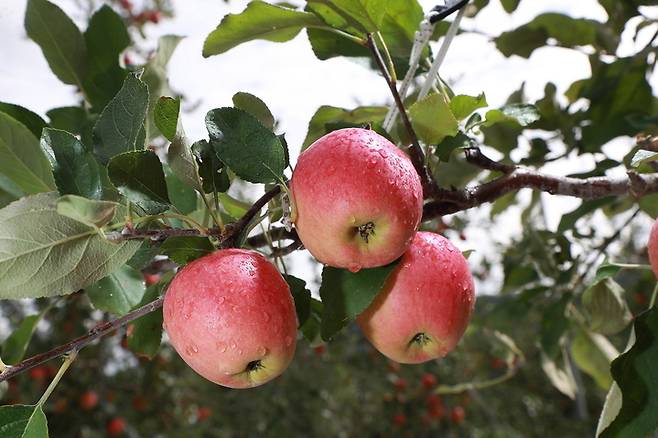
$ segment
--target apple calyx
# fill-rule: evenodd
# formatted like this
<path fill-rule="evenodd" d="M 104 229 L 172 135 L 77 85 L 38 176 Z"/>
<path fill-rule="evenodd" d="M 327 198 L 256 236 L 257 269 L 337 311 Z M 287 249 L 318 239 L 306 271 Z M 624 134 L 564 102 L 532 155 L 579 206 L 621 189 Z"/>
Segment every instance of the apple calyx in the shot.
<path fill-rule="evenodd" d="M 356 227 L 359 235 L 364 241 L 367 244 L 369 241 L 369 237 L 375 235 L 375 224 L 371 221 Z"/>
<path fill-rule="evenodd" d="M 261 360 L 255 360 L 248 363 L 245 371 L 249 373 L 250 372 L 254 372 L 259 370 L 263 368 L 265 368 Z"/>
<path fill-rule="evenodd" d="M 411 347 L 423 347 L 426 345 L 434 342 L 432 338 L 428 335 L 426 333 L 420 332 L 413 336 L 413 338 L 409 341 L 408 346 Z"/>

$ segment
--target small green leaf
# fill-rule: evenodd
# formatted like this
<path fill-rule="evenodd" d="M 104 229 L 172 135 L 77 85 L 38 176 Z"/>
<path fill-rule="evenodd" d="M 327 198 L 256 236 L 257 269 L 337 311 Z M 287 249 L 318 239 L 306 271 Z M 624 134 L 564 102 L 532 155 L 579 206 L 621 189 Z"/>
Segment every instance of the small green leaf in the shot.
<path fill-rule="evenodd" d="M 228 174 L 227 169 L 217 155 L 211 144 L 205 140 L 201 140 L 192 145 L 192 149 L 193 153 L 196 158 L 198 167 L 198 173 L 202 181 L 202 185 L 204 193 L 225 192 L 229 189 L 231 183 Z"/>
<path fill-rule="evenodd" d="M 199 166 L 192 152 L 192 148 L 189 144 L 180 119 L 177 119 L 177 125 L 174 137 L 167 151 L 167 161 L 174 175 L 184 184 L 200 192 L 203 191 L 202 182 L 199 173 Z"/>
<path fill-rule="evenodd" d="M 306 149 L 315 141 L 332 130 L 328 126 L 341 123 L 354 124 L 379 123 L 383 121 L 388 109 L 381 106 L 359 107 L 352 110 L 330 106 L 321 106 L 315 113 L 310 120 L 306 137 L 303 143 L 302 151 Z"/>
<path fill-rule="evenodd" d="M 577 366 L 591 376 L 597 384 L 604 390 L 608 390 L 612 382 L 612 377 L 610 373 L 610 361 L 606 356 L 592 340 L 591 336 L 597 336 L 606 339 L 602 336 L 594 333 L 590 335 L 583 330 L 579 330 L 577 334 L 572 341 L 571 346 L 571 352 L 573 359 Z"/>
<path fill-rule="evenodd" d="M 4 102 L 0 102 L 0 111 L 10 116 L 21 123 L 31 131 L 36 138 L 40 138 L 42 129 L 46 126 L 46 122 L 37 114 L 21 106 Z"/>
<path fill-rule="evenodd" d="M 485 96 L 483 93 L 478 96 L 458 95 L 452 98 L 450 102 L 450 109 L 457 120 L 462 121 L 477 109 L 488 106 L 488 104 Z"/>
<path fill-rule="evenodd" d="M 238 92 L 233 96 L 232 100 L 235 107 L 248 113 L 255 117 L 262 125 L 268 129 L 273 130 L 275 122 L 274 117 L 265 103 L 257 97 L 249 93 L 243 92 Z"/>
<path fill-rule="evenodd" d="M 583 201 L 579 207 L 571 212 L 563 215 L 558 226 L 558 233 L 562 233 L 573 228 L 579 219 L 592 213 L 603 206 L 608 204 L 614 200 L 614 198 L 607 197 L 609 198 L 604 198 L 587 201 Z"/>
<path fill-rule="evenodd" d="M 120 269 L 105 277 L 85 289 L 86 292 L 94 308 L 119 315 L 124 315 L 137 306 L 141 301 L 145 292 L 145 286 L 142 274 L 138 271 L 128 266 L 123 265 Z"/>
<path fill-rule="evenodd" d="M 658 308 L 653 308 L 635 318 L 634 325 L 636 340 L 633 346 L 626 352 L 613 361 L 611 369 L 613 377 L 621 390 L 622 396 L 622 406 L 620 412 L 614 420 L 602 433 L 599 437 L 635 437 L 646 436 L 654 431 L 658 426 L 658 379 L 658 332 Z"/>
<path fill-rule="evenodd" d="M 50 120 L 50 127 L 57 129 L 66 131 L 75 135 L 79 135 L 83 144 L 88 145 L 93 144 L 93 128 L 96 121 L 96 115 L 89 114 L 84 108 L 78 107 L 61 107 L 50 110 L 46 114 Z"/>
<path fill-rule="evenodd" d="M 219 196 L 220 201 L 227 214 L 237 220 L 245 214 L 252 205 L 234 198 L 229 195 L 225 193 L 220 193 Z"/>
<path fill-rule="evenodd" d="M 92 15 L 87 29 L 84 34 L 87 50 L 88 66 L 84 82 L 84 88 L 88 98 L 97 113 L 108 104 L 108 103 L 120 90 L 127 74 L 126 70 L 122 69 L 119 64 L 119 58 L 121 54 L 130 44 L 131 40 L 123 18 L 107 5 L 103 5 Z"/>
<path fill-rule="evenodd" d="M 321 334 L 323 339 L 327 341 L 334 337 L 338 332 L 367 308 L 382 288 L 388 276 L 396 266 L 397 261 L 385 266 L 371 269 L 363 269 L 355 273 L 342 269 L 325 266 L 322 273 L 322 283 L 320 289 L 320 294 L 324 308 L 324 313 L 322 317 Z"/>
<path fill-rule="evenodd" d="M 163 318 L 162 309 L 158 309 L 150 313 L 141 317 L 134 321 L 132 330 L 128 336 L 128 347 L 134 352 L 145 357 L 152 358 L 156 355 L 160 347 L 162 338 L 163 324 Z M 147 288 L 142 300 L 136 307 L 140 307 L 153 301 L 159 297 L 168 283 L 165 279 Z"/>
<path fill-rule="evenodd" d="M 576 396 L 577 386 L 574 377 L 568 364 L 566 364 L 566 360 L 562 368 L 555 360 L 551 359 L 547 354 L 541 352 L 541 363 L 542 369 L 545 373 L 555 388 L 559 390 L 560 392 L 573 400 Z"/>
<path fill-rule="evenodd" d="M 540 341 L 542 349 L 551 360 L 555 359 L 560 350 L 560 341 L 568 329 L 568 321 L 565 315 L 565 309 L 570 299 L 570 295 L 564 295 L 561 299 L 550 304 L 543 312 L 543 316 L 540 329 Z"/>
<path fill-rule="evenodd" d="M 294 300 L 299 327 L 303 326 L 309 318 L 311 310 L 311 292 L 306 287 L 306 282 L 303 280 L 291 275 L 283 275 L 290 288 Z"/>
<path fill-rule="evenodd" d="M 597 283 L 607 278 L 611 278 L 615 276 L 618 272 L 625 268 L 623 266 L 617 265 L 613 263 L 604 262 L 597 270 L 594 280 L 594 283 Z"/>
<path fill-rule="evenodd" d="M 86 74 L 87 57 L 85 41 L 80 31 L 72 20 L 66 15 L 64 11 L 54 4 L 46 0 L 28 0 L 24 24 L 28 36 L 39 45 L 52 71 L 62 82 L 82 88 L 83 80 Z"/>
<path fill-rule="evenodd" d="M 124 196 L 142 208 L 148 214 L 158 214 L 167 210 L 171 204 L 168 194 L 162 164 L 154 152 L 147 150 L 142 150 L 120 154 L 111 159 L 108 165 L 108 173 L 112 182 Z"/>
<path fill-rule="evenodd" d="M 4 438 L 48 438 L 48 431 L 47 420 L 40 405 L 6 405 L 0 407 L 0 435 Z"/>
<path fill-rule="evenodd" d="M 173 172 L 169 165 L 163 163 L 163 166 L 169 199 L 170 199 L 173 206 L 177 211 L 183 214 L 189 214 L 197 209 L 197 202 L 198 198 L 197 193 L 194 189 L 186 184 L 177 176 Z"/>
<path fill-rule="evenodd" d="M 639 201 L 639 206 L 642 210 L 644 212 L 650 216 L 650 217 L 654 218 L 658 217 L 658 194 L 653 194 L 642 197 Z"/>
<path fill-rule="evenodd" d="M 7 114 L 0 112 L 0 172 L 22 191 L 28 194 L 51 191 L 55 186 L 50 164 L 46 156 L 39 146 L 39 140 L 23 125 Z"/>
<path fill-rule="evenodd" d="M 180 107 L 180 98 L 175 99 L 170 97 L 162 96 L 158 100 L 155 106 L 154 113 L 154 120 L 155 124 L 164 137 L 173 142 L 177 130 Z"/>
<path fill-rule="evenodd" d="M 70 218 L 87 225 L 99 228 L 109 224 L 112 220 L 119 204 L 109 201 L 104 201 L 92 200 L 74 195 L 66 195 L 58 199 L 57 204 L 57 213 Z"/>
<path fill-rule="evenodd" d="M 626 328 L 632 319 L 632 315 L 625 300 L 623 299 L 624 292 L 623 288 L 611 278 L 607 278 L 594 284 L 584 292 L 582 299 L 585 308 L 590 316 L 589 327 L 591 330 L 605 335 L 612 335 L 617 333 Z"/>
<path fill-rule="evenodd" d="M 83 144 L 74 136 L 67 132 L 50 128 L 46 128 L 43 132 L 41 139 L 41 146 L 49 159 L 52 166 L 56 184 L 61 195 L 73 194 L 92 199 L 100 199 L 104 197 L 104 191 L 101 168 L 92 152 L 87 150 Z"/>
<path fill-rule="evenodd" d="M 211 143 L 220 159 L 237 175 L 244 180 L 255 183 L 277 182 L 283 178 L 283 172 L 286 166 L 286 153 L 279 137 L 263 126 L 256 118 L 241 110 L 233 108 L 220 108 L 209 111 L 206 117 L 206 125 L 210 135 Z"/>
<path fill-rule="evenodd" d="M 534 105 L 524 104 L 509 104 L 500 109 L 491 110 L 486 112 L 484 127 L 490 127 L 499 123 L 515 123 L 523 127 L 530 125 L 540 119 L 540 115 L 538 110 Z"/>
<path fill-rule="evenodd" d="M 198 258 L 202 257 L 215 251 L 215 247 L 210 242 L 207 237 L 187 236 L 173 236 L 167 238 L 160 248 L 161 253 L 167 256 L 176 263 L 182 266 Z"/>
<path fill-rule="evenodd" d="M 458 134 L 458 121 L 452 113 L 448 103 L 442 94 L 430 94 L 430 95 L 412 105 L 409 110 L 412 124 L 420 139 L 427 144 L 438 144 L 446 137 L 454 136 Z"/>
<path fill-rule="evenodd" d="M 322 26 L 323 22 L 313 14 L 269 4 L 259 0 L 255 0 L 249 3 L 246 9 L 241 14 L 229 14 L 224 17 L 218 27 L 209 34 L 204 43 L 203 56 L 207 57 L 223 53 L 234 47 L 246 42 L 257 39 L 279 42 L 286 42 L 295 37 L 306 26 Z"/>
<path fill-rule="evenodd" d="M 438 156 L 441 161 L 446 162 L 450 160 L 452 154 L 456 149 L 468 147 L 472 145 L 473 141 L 470 137 L 460 132 L 456 136 L 452 136 L 446 137 L 438 144 L 435 150 L 435 155 Z"/>
<path fill-rule="evenodd" d="M 36 329 L 37 325 L 41 318 L 42 314 L 36 314 L 25 317 L 21 322 L 17 329 L 13 331 L 9 337 L 4 342 L 2 346 L 2 358 L 4 362 L 10 365 L 14 365 L 20 362 L 24 356 L 30 341 Z"/>
<path fill-rule="evenodd" d="M 113 156 L 126 152 L 144 149 L 143 138 L 144 123 L 147 111 L 149 94 L 147 86 L 133 74 L 129 74 L 126 78 L 121 89 L 105 108 L 102 112 L 94 128 L 95 148 L 97 154 L 103 164 L 107 163 Z"/>
<path fill-rule="evenodd" d="M 639 167 L 641 164 L 649 162 L 658 160 L 658 152 L 649 151 L 640 149 L 636 152 L 631 161 L 630 165 L 635 168 Z"/>

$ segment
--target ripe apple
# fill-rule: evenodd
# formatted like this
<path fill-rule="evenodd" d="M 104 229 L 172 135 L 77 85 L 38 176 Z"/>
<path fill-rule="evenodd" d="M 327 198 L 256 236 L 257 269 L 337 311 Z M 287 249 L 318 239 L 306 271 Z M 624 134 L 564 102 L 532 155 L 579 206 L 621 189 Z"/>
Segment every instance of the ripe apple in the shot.
<path fill-rule="evenodd" d="M 120 417 L 115 417 L 110 419 L 106 425 L 106 431 L 109 436 L 118 436 L 124 433 L 126 427 L 125 420 Z"/>
<path fill-rule="evenodd" d="M 424 373 L 421 379 L 421 382 L 424 388 L 428 390 L 432 389 L 432 388 L 436 385 L 437 381 L 436 377 L 432 374 L 428 373 Z"/>
<path fill-rule="evenodd" d="M 466 260 L 458 249 L 442 236 L 427 232 L 419 232 L 415 236 L 411 245 L 385 283 L 382 289 L 367 309 L 356 319 L 363 332 L 376 349 L 389 358 L 402 363 L 419 363 L 444 356 L 455 347 L 467 327 L 475 302 L 473 280 Z"/>
<path fill-rule="evenodd" d="M 300 155 L 292 177 L 291 190 L 294 203 L 293 220 L 301 241 L 314 257 L 322 263 L 356 272 L 362 268 L 378 267 L 389 263 L 401 256 L 408 247 L 419 224 L 422 214 L 423 194 L 420 179 L 408 157 L 392 143 L 372 130 L 356 128 L 347 128 L 331 132 L 319 139 Z"/>
<path fill-rule="evenodd" d="M 452 409 L 452 410 L 450 414 L 450 418 L 452 422 L 456 424 L 460 424 L 464 422 L 465 418 L 465 411 L 462 406 L 457 406 Z"/>
<path fill-rule="evenodd" d="M 98 404 L 99 398 L 96 392 L 88 390 L 81 394 L 79 400 L 79 404 L 82 410 L 89 411 L 95 408 Z"/>
<path fill-rule="evenodd" d="M 651 265 L 656 277 L 658 277 L 658 219 L 657 219 L 653 226 L 651 232 L 648 244 L 648 249 L 649 257 Z"/>
<path fill-rule="evenodd" d="M 168 289 L 163 306 L 164 326 L 174 347 L 186 363 L 202 376 L 220 385 L 235 388 L 245 388 L 258 386 L 280 375 L 288 366 L 294 355 L 297 323 L 295 309 L 289 287 L 274 265 L 257 252 L 240 249 L 224 249 L 195 260 L 178 272 Z"/>

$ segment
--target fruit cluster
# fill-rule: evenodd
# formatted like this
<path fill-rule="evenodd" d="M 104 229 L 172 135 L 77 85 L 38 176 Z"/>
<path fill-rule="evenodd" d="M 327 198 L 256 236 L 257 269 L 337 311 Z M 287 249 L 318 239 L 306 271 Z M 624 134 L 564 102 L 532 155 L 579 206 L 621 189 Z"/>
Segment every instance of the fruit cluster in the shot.
<path fill-rule="evenodd" d="M 453 349 L 465 331 L 474 306 L 474 285 L 466 260 L 458 249 L 441 235 L 417 231 L 422 217 L 423 195 L 420 179 L 408 157 L 389 141 L 372 130 L 348 127 L 323 136 L 300 155 L 290 186 L 293 204 L 292 219 L 302 244 L 320 263 L 354 272 L 397 262 L 372 304 L 356 319 L 366 338 L 383 354 L 399 363 L 418 363 L 441 357 Z M 193 261 L 178 272 L 168 289 L 164 303 L 164 325 L 173 346 L 184 360 L 200 375 L 218 384 L 234 388 L 254 387 L 273 379 L 286 369 L 295 352 L 297 325 L 295 309 L 289 286 L 273 264 L 257 252 L 244 249 L 225 249 Z"/>

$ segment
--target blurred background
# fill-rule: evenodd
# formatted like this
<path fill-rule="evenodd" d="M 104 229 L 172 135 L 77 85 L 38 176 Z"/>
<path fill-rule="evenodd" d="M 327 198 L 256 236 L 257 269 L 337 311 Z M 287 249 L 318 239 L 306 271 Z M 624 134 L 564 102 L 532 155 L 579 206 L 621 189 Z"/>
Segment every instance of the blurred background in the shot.
<path fill-rule="evenodd" d="M 448 226 L 440 229 L 463 250 L 477 250 L 468 259 L 476 277 L 479 298 L 476 316 L 458 350 L 443 360 L 418 366 L 401 366 L 376 353 L 353 325 L 329 345 L 299 340 L 297 357 L 284 375 L 264 387 L 248 391 L 227 390 L 196 376 L 166 344 L 154 358 L 139 357 L 127 348 L 125 329 L 84 350 L 45 407 L 52 437 L 91 437 L 114 433 L 122 423 L 121 435 L 139 437 L 341 436 L 457 436 L 490 437 L 577 436 L 593 434 L 606 391 L 604 385 L 566 363 L 577 390 L 571 398 L 558 390 L 543 368 L 538 336 L 546 333 L 545 307 L 531 305 L 532 291 L 517 295 L 529 272 L 513 271 L 513 266 L 528 266 L 531 272 L 546 256 L 546 246 L 532 247 L 524 234 L 529 218 L 522 213 L 533 195 L 524 192 L 500 214 L 488 206 L 450 217 Z M 226 13 L 238 13 L 246 7 L 247 0 L 111 1 L 107 2 L 126 19 L 134 44 L 124 55 L 124 64 L 142 64 L 153 54 L 160 36 L 171 34 L 184 36 L 168 65 L 169 84 L 174 94 L 183 96 L 183 125 L 192 140 L 205 138 L 204 114 L 210 109 L 231 104 L 231 97 L 238 91 L 250 92 L 265 101 L 277 119 L 277 132 L 285 132 L 294 164 L 314 112 L 321 104 L 349 108 L 364 104 L 391 104 L 385 81 L 362 61 L 336 58 L 321 62 L 312 53 L 305 31 L 286 45 L 254 40 L 225 54 L 205 59 L 200 55 L 204 39 Z M 521 87 L 528 103 L 545 98 L 547 83 L 555 84 L 557 104 L 567 104 L 565 93 L 574 82 L 592 76 L 589 58 L 593 50 L 544 46 L 527 58 L 503 55 L 491 39 L 548 11 L 605 22 L 610 17 L 597 0 L 522 1 L 513 13 L 506 12 L 498 0 L 491 1 L 461 26 L 469 31 L 456 38 L 440 73 L 457 94 L 477 95 L 484 91 L 491 108 L 503 105 Z M 52 74 L 38 46 L 27 38 L 23 25 L 26 0 L 0 1 L 0 100 L 21 105 L 43 116 L 50 108 L 80 104 L 75 88 L 64 85 Z M 7 337 L 24 316 L 53 304 L 48 320 L 42 320 L 27 354 L 43 351 L 85 333 L 108 315 L 91 309 L 85 295 L 78 293 L 54 302 L 0 302 L 0 342 Z M 619 261 L 647 263 L 643 248 L 648 234 L 649 217 L 639 216 L 605 250 Z M 641 7 L 642 17 L 627 21 L 615 56 L 629 56 L 646 46 L 655 31 L 658 7 Z M 2 403 L 35 403 L 56 367 L 41 366 L 10 381 L 3 395 Z M 653 283 L 649 275 L 631 273 L 618 280 L 625 286 L 632 313 L 645 309 Z M 563 215 L 579 206 L 581 201 L 542 194 L 544 230 L 555 232 Z M 288 266 L 293 274 L 305 279 L 317 296 L 320 267 L 306 252 L 291 255 Z M 544 171 L 561 175 L 589 170 L 600 162 L 597 156 L 581 155 L 543 164 Z M 58 0 L 54 1 L 84 30 L 90 16 L 104 2 L 88 0 Z M 597 211 L 578 238 L 593 230 L 598 237 L 613 234 L 628 216 L 609 216 Z M 604 144 L 599 153 L 621 162 L 635 143 L 631 137 L 620 136 Z M 231 195 L 255 199 L 262 187 L 232 186 Z M 508 157 L 517 161 L 529 155 L 530 143 L 522 139 Z M 588 253 L 600 244 L 571 243 L 572 254 Z M 553 144 L 555 156 L 568 149 L 558 141 Z M 653 73 L 646 78 L 654 91 L 658 81 Z M 448 394 L 435 394 L 436 385 L 446 385 Z M 419 1 L 426 11 L 436 4 L 432 0 Z M 499 160 L 504 154 L 491 148 L 487 153 Z M 621 346 L 626 333 L 614 342 Z M 651 21 L 638 32 L 639 23 Z M 609 176 L 625 170 L 610 169 Z"/>

